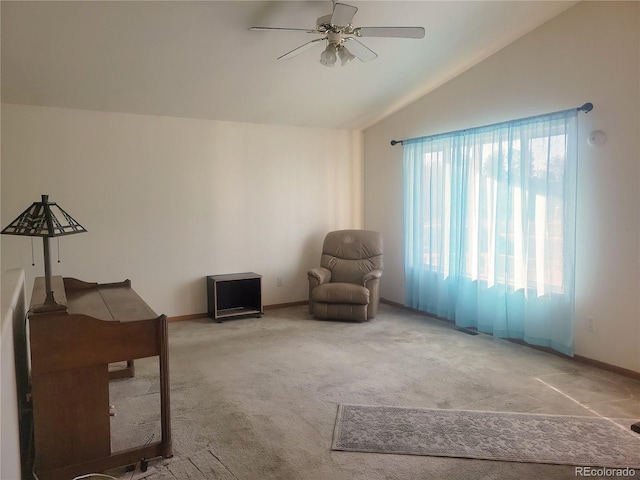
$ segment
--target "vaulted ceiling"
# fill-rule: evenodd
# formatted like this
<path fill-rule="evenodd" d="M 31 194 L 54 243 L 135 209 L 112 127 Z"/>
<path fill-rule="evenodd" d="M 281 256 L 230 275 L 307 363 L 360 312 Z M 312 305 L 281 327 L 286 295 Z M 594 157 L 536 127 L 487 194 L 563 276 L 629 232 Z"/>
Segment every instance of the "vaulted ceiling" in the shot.
<path fill-rule="evenodd" d="M 379 55 L 376 60 L 328 68 L 319 63 L 324 41 L 288 60 L 276 60 L 281 55 L 318 36 L 302 32 L 248 31 L 251 26 L 314 28 L 318 17 L 332 13 L 332 1 L 65 1 L 1 1 L 2 102 L 9 103 L 257 123 L 355 129 L 365 128 L 423 95 L 572 6 L 576 2 L 553 1 L 343 1 L 358 8 L 353 22 L 355 26 L 423 26 L 427 32 L 424 39 L 364 38 L 359 40 Z"/>

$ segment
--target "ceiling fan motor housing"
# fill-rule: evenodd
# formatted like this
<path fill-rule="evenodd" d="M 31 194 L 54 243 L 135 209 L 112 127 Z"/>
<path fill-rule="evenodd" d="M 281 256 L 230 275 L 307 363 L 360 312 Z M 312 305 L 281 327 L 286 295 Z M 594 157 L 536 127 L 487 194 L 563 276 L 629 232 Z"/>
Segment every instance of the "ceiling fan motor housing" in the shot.
<path fill-rule="evenodd" d="M 332 26 L 331 21 L 332 15 L 330 14 L 328 15 L 322 16 L 317 19 L 316 25 L 316 29 L 321 32 L 325 32 L 330 31 Z"/>

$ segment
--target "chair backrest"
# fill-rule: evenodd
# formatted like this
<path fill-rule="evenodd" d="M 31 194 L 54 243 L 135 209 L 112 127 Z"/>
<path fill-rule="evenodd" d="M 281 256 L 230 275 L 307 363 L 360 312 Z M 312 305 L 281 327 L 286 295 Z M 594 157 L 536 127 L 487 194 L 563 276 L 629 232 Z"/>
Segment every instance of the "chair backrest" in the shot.
<path fill-rule="evenodd" d="M 377 232 L 364 230 L 341 230 L 328 233 L 325 237 L 321 259 L 321 266 L 332 271 L 331 282 L 362 283 L 362 277 L 367 273 L 376 269 L 383 270 L 383 243 L 381 235 Z"/>

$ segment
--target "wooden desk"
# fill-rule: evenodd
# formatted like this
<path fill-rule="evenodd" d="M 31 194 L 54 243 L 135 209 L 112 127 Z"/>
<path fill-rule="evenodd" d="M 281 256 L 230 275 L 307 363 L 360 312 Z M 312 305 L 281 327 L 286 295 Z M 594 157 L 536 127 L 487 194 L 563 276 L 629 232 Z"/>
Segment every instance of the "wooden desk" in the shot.
<path fill-rule="evenodd" d="M 82 474 L 98 472 L 159 456 L 172 457 L 170 418 L 167 317 L 163 315 L 157 316 L 131 287 L 130 280 L 112 284 L 88 283 L 69 278 L 53 277 L 52 286 L 57 302 L 66 305 L 66 310 L 29 314 L 32 389 L 35 447 L 35 470 L 40 480 L 66 480 Z M 111 452 L 109 401 L 109 363 L 128 361 L 133 368 L 133 359 L 159 356 L 161 441 L 118 452 Z M 44 302 L 44 278 L 35 280 L 31 306 Z"/>

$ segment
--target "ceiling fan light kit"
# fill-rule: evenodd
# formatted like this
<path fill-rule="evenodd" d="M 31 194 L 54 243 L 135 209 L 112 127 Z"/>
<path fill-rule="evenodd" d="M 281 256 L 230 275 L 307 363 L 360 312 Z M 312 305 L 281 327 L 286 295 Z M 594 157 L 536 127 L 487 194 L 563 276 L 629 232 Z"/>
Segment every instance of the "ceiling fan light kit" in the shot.
<path fill-rule="evenodd" d="M 335 44 L 329 43 L 326 48 L 321 54 L 320 59 L 320 63 L 325 66 L 329 67 L 333 67 L 335 65 L 337 58 L 336 53 L 336 49 L 337 51 Z"/>
<path fill-rule="evenodd" d="M 356 58 L 363 62 L 375 59 L 378 55 L 354 37 L 383 37 L 420 39 L 425 37 L 425 31 L 423 27 L 354 27 L 351 22 L 358 9 L 356 7 L 340 3 L 333 3 L 333 14 L 323 16 L 317 19 L 316 29 L 309 29 L 278 27 L 252 27 L 248 30 L 265 31 L 269 30 L 278 31 L 298 31 L 306 33 L 324 35 L 322 38 L 312 40 L 282 55 L 278 59 L 288 59 L 315 45 L 319 41 L 325 40 L 328 44 L 320 56 L 320 64 L 333 68 L 339 56 L 342 66 L 349 64 Z M 348 42 L 350 50 L 344 45 Z"/>
<path fill-rule="evenodd" d="M 337 61 L 337 57 L 340 58 L 341 64 L 343 66 L 349 64 L 352 60 L 356 58 L 344 45 L 338 45 L 331 43 L 329 43 L 326 48 L 321 54 L 320 59 L 320 63 L 325 66 L 329 67 L 333 67 Z"/>
<path fill-rule="evenodd" d="M 338 53 L 338 55 L 341 61 L 341 65 L 344 66 L 350 63 L 356 57 L 343 45 L 339 48 Z"/>

